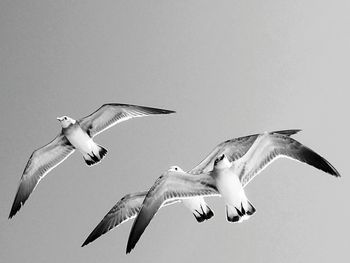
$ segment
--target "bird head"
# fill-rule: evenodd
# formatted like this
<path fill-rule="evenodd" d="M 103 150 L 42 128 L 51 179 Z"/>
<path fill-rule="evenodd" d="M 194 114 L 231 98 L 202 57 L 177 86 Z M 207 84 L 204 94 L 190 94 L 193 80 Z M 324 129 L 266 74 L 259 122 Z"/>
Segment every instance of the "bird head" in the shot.
<path fill-rule="evenodd" d="M 168 170 L 168 171 L 175 172 L 183 172 L 183 170 L 178 166 L 171 166 Z"/>
<path fill-rule="evenodd" d="M 214 164 L 214 168 L 218 169 L 222 169 L 230 167 L 231 165 L 230 161 L 228 159 L 225 154 L 223 154 L 221 155 L 215 159 Z"/>
<path fill-rule="evenodd" d="M 67 116 L 63 116 L 61 117 L 57 117 L 57 120 L 60 121 L 62 128 L 66 128 L 72 124 L 74 124 L 76 121 L 73 119 Z"/>

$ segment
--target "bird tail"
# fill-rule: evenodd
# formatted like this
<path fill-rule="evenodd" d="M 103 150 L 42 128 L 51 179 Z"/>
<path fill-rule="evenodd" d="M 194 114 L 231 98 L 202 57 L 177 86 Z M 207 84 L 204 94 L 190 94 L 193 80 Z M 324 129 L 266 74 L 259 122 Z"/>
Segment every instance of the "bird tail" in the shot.
<path fill-rule="evenodd" d="M 103 147 L 99 145 L 95 144 L 92 151 L 89 153 L 84 154 L 83 157 L 85 161 L 88 166 L 94 165 L 102 160 L 105 155 L 107 154 L 107 150 Z"/>
<path fill-rule="evenodd" d="M 256 212 L 256 210 L 254 206 L 247 200 L 246 206 L 245 204 L 244 206 L 242 202 L 240 207 L 236 207 L 232 205 L 226 205 L 226 208 L 227 220 L 230 222 L 238 223 L 244 221 L 242 220 L 246 220 Z"/>
<path fill-rule="evenodd" d="M 214 214 L 212 210 L 206 205 L 202 205 L 200 206 L 200 210 L 199 212 L 196 208 L 195 212 L 193 212 L 193 214 L 198 222 L 200 223 L 204 221 L 209 219 L 214 216 Z"/>

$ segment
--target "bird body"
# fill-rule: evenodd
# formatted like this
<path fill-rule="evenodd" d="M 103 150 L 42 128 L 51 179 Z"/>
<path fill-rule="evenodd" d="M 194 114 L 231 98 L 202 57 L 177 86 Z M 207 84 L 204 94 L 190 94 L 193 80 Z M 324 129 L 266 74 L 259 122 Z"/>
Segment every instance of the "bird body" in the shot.
<path fill-rule="evenodd" d="M 67 116 L 65 116 L 56 119 L 59 119 L 62 125 L 62 132 L 71 144 L 82 154 L 85 161 L 88 166 L 93 165 L 101 161 L 103 157 L 107 154 L 107 150 L 103 147 L 95 143 L 91 137 L 83 130 L 77 121 Z M 69 122 L 68 124 L 65 122 Z"/>
<path fill-rule="evenodd" d="M 76 122 L 74 123 L 73 123 L 69 126 L 65 128 L 62 128 L 62 132 L 71 144 L 83 154 L 86 153 L 90 152 L 93 148 L 94 144 L 95 144 L 93 140 L 86 132 L 81 129 L 80 125 Z"/>
<path fill-rule="evenodd" d="M 240 222 L 244 219 L 248 219 L 248 216 L 251 216 L 255 211 L 255 209 L 248 200 L 240 180 L 239 177 L 239 173 L 243 170 L 242 166 L 235 164 L 240 162 L 239 160 L 231 163 L 224 154 L 220 157 L 219 157 L 215 163 L 213 171 L 209 174 L 214 178 L 216 183 L 216 187 L 218 191 L 224 200 L 226 204 L 226 208 L 227 220 L 230 222 Z"/>

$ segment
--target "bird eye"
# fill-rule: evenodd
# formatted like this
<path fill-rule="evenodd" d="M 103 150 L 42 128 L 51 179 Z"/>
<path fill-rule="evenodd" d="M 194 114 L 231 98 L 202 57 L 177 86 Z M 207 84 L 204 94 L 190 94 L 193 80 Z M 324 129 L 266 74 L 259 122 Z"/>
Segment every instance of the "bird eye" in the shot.
<path fill-rule="evenodd" d="M 177 167 L 174 168 L 177 172 L 178 168 Z"/>

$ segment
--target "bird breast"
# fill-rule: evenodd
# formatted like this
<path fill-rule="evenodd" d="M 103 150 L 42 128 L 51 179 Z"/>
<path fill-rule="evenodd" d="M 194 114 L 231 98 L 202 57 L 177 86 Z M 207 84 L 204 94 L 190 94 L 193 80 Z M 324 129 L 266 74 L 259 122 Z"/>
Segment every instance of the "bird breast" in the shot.
<path fill-rule="evenodd" d="M 242 199 L 240 198 L 243 194 L 244 196 L 243 188 L 241 184 L 237 174 L 233 171 L 229 169 L 227 169 L 220 171 L 217 175 L 216 180 L 217 188 L 220 193 L 227 203 L 236 203 L 236 201 Z"/>
<path fill-rule="evenodd" d="M 91 152 L 94 143 L 87 133 L 83 131 L 79 125 L 71 125 L 71 126 L 64 130 L 64 134 L 71 144 L 76 148 L 83 153 Z"/>

